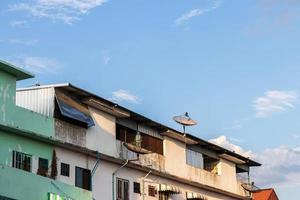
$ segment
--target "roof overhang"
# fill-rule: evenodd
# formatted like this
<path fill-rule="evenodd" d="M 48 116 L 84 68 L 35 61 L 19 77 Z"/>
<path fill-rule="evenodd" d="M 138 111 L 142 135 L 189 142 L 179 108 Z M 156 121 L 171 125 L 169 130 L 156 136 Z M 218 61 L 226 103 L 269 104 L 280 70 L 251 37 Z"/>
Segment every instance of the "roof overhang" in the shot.
<path fill-rule="evenodd" d="M 28 72 L 27 71 L 17 67 L 7 62 L 0 60 L 0 70 L 1 70 L 10 74 L 14 76 L 15 78 L 16 76 L 16 80 L 22 80 L 30 78 L 32 78 L 35 76 L 32 73 Z"/>

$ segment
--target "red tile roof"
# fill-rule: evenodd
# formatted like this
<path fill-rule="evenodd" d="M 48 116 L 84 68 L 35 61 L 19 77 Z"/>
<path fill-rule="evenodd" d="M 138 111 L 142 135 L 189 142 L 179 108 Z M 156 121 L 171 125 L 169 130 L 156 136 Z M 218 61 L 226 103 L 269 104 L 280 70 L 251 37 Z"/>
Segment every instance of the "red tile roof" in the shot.
<path fill-rule="evenodd" d="M 264 189 L 257 191 L 253 193 L 253 200 L 279 200 L 276 194 L 274 189 L 270 188 L 271 189 Z"/>

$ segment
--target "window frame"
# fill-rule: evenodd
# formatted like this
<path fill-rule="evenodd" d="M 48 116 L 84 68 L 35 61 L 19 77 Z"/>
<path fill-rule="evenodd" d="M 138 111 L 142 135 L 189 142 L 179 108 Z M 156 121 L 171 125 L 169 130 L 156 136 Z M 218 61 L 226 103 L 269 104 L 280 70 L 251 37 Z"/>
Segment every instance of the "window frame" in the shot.
<path fill-rule="evenodd" d="M 156 197 L 156 187 L 152 185 L 148 185 L 148 196 L 155 197 Z"/>
<path fill-rule="evenodd" d="M 25 153 L 17 151 L 14 150 L 12 153 L 12 167 L 18 169 L 23 170 L 29 172 L 33 171 L 32 170 L 32 155 Z M 28 161 L 25 160 L 29 159 L 29 162 L 29 163 L 25 163 L 28 162 Z M 29 165 L 27 166 L 26 166 L 27 164 Z"/>
<path fill-rule="evenodd" d="M 91 170 L 79 167 L 76 166 L 75 169 L 75 186 L 83 189 L 91 191 L 92 187 L 90 186 L 92 186 L 91 179 Z M 84 182 L 86 181 L 84 177 L 86 175 L 88 175 L 87 182 L 87 183 Z M 81 175 L 78 174 L 79 170 L 81 173 Z M 78 180 L 80 176 L 81 180 L 82 181 Z M 85 185 L 86 183 L 88 185 Z"/>
<path fill-rule="evenodd" d="M 141 194 L 141 187 L 139 182 L 133 182 L 133 192 L 137 194 Z"/>
<path fill-rule="evenodd" d="M 120 178 L 116 178 L 116 200 L 130 200 L 130 184 L 129 180 Z M 127 184 L 127 190 L 126 194 L 125 192 L 126 188 L 125 187 Z M 122 183 L 121 184 L 121 185 L 118 184 Z M 126 195 L 127 192 L 127 196 Z"/>
<path fill-rule="evenodd" d="M 60 174 L 61 176 L 70 177 L 70 164 L 65 163 L 61 162 L 60 165 Z"/>
<path fill-rule="evenodd" d="M 49 168 L 49 160 L 45 158 L 39 157 L 38 162 L 38 169 L 37 174 L 43 176 L 47 176 L 47 175 Z M 46 163 L 43 163 L 44 162 Z"/>

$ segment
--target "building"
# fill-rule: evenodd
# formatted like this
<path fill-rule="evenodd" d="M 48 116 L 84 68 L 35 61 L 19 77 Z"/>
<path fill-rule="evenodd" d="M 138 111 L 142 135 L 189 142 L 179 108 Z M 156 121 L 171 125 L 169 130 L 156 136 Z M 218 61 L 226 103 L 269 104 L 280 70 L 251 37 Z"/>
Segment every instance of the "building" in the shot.
<path fill-rule="evenodd" d="M 270 189 L 264 189 L 258 190 L 253 193 L 253 200 L 279 200 L 279 199 L 276 194 L 275 190 L 272 188 L 268 188 Z"/>
<path fill-rule="evenodd" d="M 36 200 L 73 199 L 92 200 L 92 194 L 91 192 L 57 180 L 55 180 L 55 161 L 54 141 L 49 140 L 54 134 L 54 119 L 20 107 L 15 104 L 16 94 L 16 81 L 33 77 L 32 74 L 1 61 L 0 64 L 0 200 Z"/>
<path fill-rule="evenodd" d="M 187 199 L 192 200 L 202 199 L 213 200 L 225 200 L 250 199 L 250 194 L 244 190 L 241 185 L 250 180 L 241 178 L 243 174 L 249 175 L 251 167 L 256 167 L 261 165 L 250 159 L 191 135 L 182 133 L 103 98 L 68 83 L 62 84 L 28 87 L 17 90 L 16 102 L 18 106 L 25 108 L 53 120 L 53 126 L 54 134 L 47 138 L 55 144 L 54 148 L 57 157 L 58 169 L 56 180 L 71 185 L 92 191 L 93 198 L 97 200 L 153 200 L 157 199 L 162 200 L 172 199 L 177 200 Z"/>

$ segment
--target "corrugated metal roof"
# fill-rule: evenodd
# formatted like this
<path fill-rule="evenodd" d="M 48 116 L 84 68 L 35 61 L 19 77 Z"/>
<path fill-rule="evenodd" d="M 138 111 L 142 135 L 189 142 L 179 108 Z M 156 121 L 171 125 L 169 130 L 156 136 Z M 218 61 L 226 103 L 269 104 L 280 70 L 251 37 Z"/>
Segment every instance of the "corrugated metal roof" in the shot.
<path fill-rule="evenodd" d="M 48 88 L 62 88 L 71 93 L 75 93 L 82 97 L 82 98 L 91 97 L 105 102 L 111 106 L 115 108 L 119 108 L 125 111 L 130 113 L 130 119 L 140 122 L 147 122 L 147 126 L 148 125 L 152 127 L 156 127 L 156 129 L 161 129 L 162 132 L 167 131 L 171 132 L 174 136 L 177 135 L 181 136 L 185 135 L 181 132 L 162 124 L 152 120 L 144 116 L 126 108 L 108 100 L 97 95 L 75 86 L 69 83 L 64 83 L 60 84 L 56 84 L 41 86 L 37 86 L 26 88 L 17 89 L 17 93 L 23 91 L 39 89 Z M 245 157 L 232 151 L 226 149 L 222 147 L 209 142 L 195 136 L 187 133 L 185 138 L 192 140 L 197 144 L 201 145 L 203 147 L 210 149 L 219 153 L 225 153 L 240 159 L 246 162 L 250 166 L 261 166 L 261 164 L 255 161 Z M 50 109 L 50 113 L 54 111 L 51 108 L 51 104 L 42 111 L 42 112 L 47 114 L 46 110 Z M 52 108 L 54 109 L 54 104 Z"/>
<path fill-rule="evenodd" d="M 16 105 L 33 111 L 49 117 L 53 117 L 54 109 L 54 98 L 55 94 L 54 89 L 53 87 L 47 87 L 43 88 L 34 89 L 22 90 L 17 90 L 16 95 Z"/>

